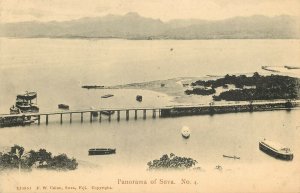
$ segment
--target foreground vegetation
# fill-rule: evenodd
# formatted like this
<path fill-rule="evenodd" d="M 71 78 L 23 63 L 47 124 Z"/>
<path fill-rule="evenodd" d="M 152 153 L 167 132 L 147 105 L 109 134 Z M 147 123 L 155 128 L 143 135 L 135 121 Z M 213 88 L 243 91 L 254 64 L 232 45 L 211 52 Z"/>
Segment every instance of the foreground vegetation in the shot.
<path fill-rule="evenodd" d="M 266 76 L 261 76 L 256 72 L 252 76 L 248 77 L 245 75 L 235 76 L 237 75 L 229 75 L 227 74 L 224 78 L 220 78 L 216 80 L 212 80 L 204 81 L 200 80 L 192 83 L 193 90 L 186 90 L 185 93 L 187 94 L 208 95 L 215 94 L 215 88 L 219 87 L 228 88 L 228 84 L 234 85 L 235 89 L 230 90 L 222 92 L 218 95 L 214 95 L 213 99 L 217 101 L 221 100 L 234 101 L 242 101 L 261 100 L 284 99 L 300 99 L 298 94 L 300 90 L 299 79 L 287 76 L 274 75 Z"/>
<path fill-rule="evenodd" d="M 24 148 L 18 145 L 13 145 L 15 146 L 11 147 L 10 151 L 6 153 L 0 153 L 0 170 L 9 169 L 29 170 L 34 167 L 37 168 L 56 170 L 74 170 L 77 168 L 78 164 L 76 160 L 77 159 L 71 158 L 73 159 L 68 158 L 66 154 L 61 154 L 53 157 L 51 152 L 47 152 L 45 149 L 41 149 L 38 151 L 30 150 L 29 152 L 25 152 Z"/>
<path fill-rule="evenodd" d="M 169 157 L 167 154 L 163 155 L 160 159 L 156 159 L 147 163 L 148 167 L 149 170 L 160 169 L 187 169 L 193 167 L 197 162 L 197 161 L 191 158 L 176 156 L 175 154 L 171 153 Z"/>

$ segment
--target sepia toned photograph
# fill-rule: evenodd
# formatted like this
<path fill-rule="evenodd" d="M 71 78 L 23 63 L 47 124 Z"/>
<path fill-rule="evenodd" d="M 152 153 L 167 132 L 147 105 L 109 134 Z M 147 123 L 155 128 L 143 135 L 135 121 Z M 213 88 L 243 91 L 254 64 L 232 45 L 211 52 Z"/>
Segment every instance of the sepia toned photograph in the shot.
<path fill-rule="evenodd" d="M 300 0 L 72 0 L 0 0 L 0 193 L 159 193 L 230 193 L 235 192 L 300 193 Z"/>

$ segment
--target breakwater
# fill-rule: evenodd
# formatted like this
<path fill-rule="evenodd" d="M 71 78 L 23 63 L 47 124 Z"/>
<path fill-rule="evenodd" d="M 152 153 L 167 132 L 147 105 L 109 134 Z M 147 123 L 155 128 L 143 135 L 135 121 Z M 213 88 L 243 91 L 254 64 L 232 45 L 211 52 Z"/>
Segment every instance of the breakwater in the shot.
<path fill-rule="evenodd" d="M 267 111 L 280 110 L 284 109 L 286 110 L 290 110 L 300 105 L 299 101 L 258 101 L 256 102 L 244 102 L 236 104 L 228 104 L 216 105 L 211 103 L 210 105 L 194 106 L 182 106 L 174 107 L 170 109 L 162 109 L 161 112 L 161 117 L 166 117 L 187 116 L 191 115 L 222 114 L 227 113 L 248 112 Z"/>

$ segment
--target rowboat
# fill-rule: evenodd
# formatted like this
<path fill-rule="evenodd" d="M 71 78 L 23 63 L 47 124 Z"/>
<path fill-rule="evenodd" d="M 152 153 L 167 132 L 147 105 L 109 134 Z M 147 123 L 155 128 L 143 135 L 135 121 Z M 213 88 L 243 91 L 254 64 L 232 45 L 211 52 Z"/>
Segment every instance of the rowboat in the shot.
<path fill-rule="evenodd" d="M 115 95 L 111 94 L 107 94 L 100 97 L 103 98 L 109 98 Z"/>
<path fill-rule="evenodd" d="M 104 88 L 104 86 L 92 85 L 86 85 L 82 86 L 82 88 L 91 89 L 99 89 Z"/>
<path fill-rule="evenodd" d="M 223 157 L 227 158 L 240 159 L 240 157 L 234 156 L 223 155 Z"/>

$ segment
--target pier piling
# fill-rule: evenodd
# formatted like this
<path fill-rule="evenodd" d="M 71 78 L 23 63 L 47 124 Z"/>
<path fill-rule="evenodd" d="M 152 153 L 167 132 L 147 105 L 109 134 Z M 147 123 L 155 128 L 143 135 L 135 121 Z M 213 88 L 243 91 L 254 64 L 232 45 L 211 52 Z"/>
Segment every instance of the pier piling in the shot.
<path fill-rule="evenodd" d="M 120 110 L 118 110 L 117 113 L 117 121 L 120 121 Z"/>
<path fill-rule="evenodd" d="M 156 109 L 153 109 L 153 113 L 152 117 L 153 119 L 156 118 Z"/>
<path fill-rule="evenodd" d="M 40 115 L 38 115 L 38 125 L 40 125 Z"/>
<path fill-rule="evenodd" d="M 135 110 L 135 117 L 134 117 L 136 121 L 137 119 L 137 110 Z"/>
<path fill-rule="evenodd" d="M 83 112 L 81 112 L 81 123 L 83 123 Z"/>
<path fill-rule="evenodd" d="M 72 113 L 70 113 L 70 123 L 72 123 Z"/>
<path fill-rule="evenodd" d="M 92 116 L 92 112 L 90 112 L 90 122 L 94 121 L 93 120 Z"/>
<path fill-rule="evenodd" d="M 146 109 L 144 109 L 143 112 L 143 119 L 146 119 Z"/>
<path fill-rule="evenodd" d="M 46 115 L 46 125 L 48 125 L 48 115 Z"/>
<path fill-rule="evenodd" d="M 110 113 L 108 119 L 110 123 L 111 120 L 111 115 Z"/>
<path fill-rule="evenodd" d="M 60 114 L 60 124 L 62 124 L 63 123 L 63 119 L 62 118 L 63 114 Z"/>
<path fill-rule="evenodd" d="M 129 110 L 126 110 L 126 119 L 128 122 L 129 118 Z"/>
<path fill-rule="evenodd" d="M 102 112 L 100 110 L 99 115 L 99 122 L 101 122 L 102 116 Z"/>

